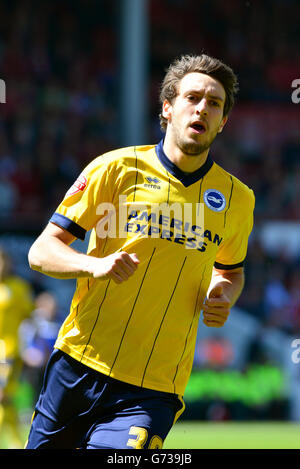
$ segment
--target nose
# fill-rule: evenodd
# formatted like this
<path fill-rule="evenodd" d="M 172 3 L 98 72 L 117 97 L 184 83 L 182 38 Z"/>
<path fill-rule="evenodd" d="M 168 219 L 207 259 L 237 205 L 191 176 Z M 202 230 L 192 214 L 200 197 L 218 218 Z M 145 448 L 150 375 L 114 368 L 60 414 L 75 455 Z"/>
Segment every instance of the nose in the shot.
<path fill-rule="evenodd" d="M 198 102 L 196 111 L 199 115 L 203 115 L 206 116 L 208 112 L 208 108 L 206 99 L 204 98 L 203 98 Z"/>

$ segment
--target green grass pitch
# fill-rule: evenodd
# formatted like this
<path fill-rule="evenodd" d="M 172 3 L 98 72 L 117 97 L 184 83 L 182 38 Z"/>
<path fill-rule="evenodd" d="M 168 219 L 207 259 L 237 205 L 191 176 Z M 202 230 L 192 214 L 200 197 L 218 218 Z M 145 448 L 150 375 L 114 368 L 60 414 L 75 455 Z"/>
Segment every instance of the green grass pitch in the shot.
<path fill-rule="evenodd" d="M 300 449 L 300 424 L 288 422 L 231 422 L 219 423 L 178 421 L 169 434 L 165 441 L 163 449 Z M 17 448 L 10 440 L 9 433 L 4 431 L 0 437 L 0 449 Z M 27 437 L 28 428 L 24 428 L 24 443 Z"/>
<path fill-rule="evenodd" d="M 230 422 L 220 423 L 179 421 L 175 425 L 165 440 L 164 449 L 300 449 L 300 424 L 288 422 Z"/>

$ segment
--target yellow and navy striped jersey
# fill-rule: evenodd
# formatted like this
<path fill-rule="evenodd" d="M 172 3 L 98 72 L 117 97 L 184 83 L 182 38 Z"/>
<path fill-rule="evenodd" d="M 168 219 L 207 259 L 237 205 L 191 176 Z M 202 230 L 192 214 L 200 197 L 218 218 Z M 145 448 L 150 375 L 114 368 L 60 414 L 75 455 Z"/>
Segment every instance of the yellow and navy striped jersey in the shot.
<path fill-rule="evenodd" d="M 91 231 L 87 254 L 102 258 L 119 250 L 137 254 L 140 260 L 139 268 L 129 280 L 120 284 L 93 278 L 78 278 L 70 312 L 60 330 L 56 346 L 84 364 L 116 379 L 139 386 L 183 395 L 192 367 L 199 316 L 210 283 L 213 266 L 224 269 L 231 269 L 243 265 L 247 250 L 248 239 L 253 223 L 254 196 L 252 190 L 220 167 L 209 157 L 201 168 L 193 173 L 185 174 L 166 157 L 162 142 L 156 145 L 123 148 L 99 156 L 89 164 L 68 192 L 50 220 L 83 240 L 87 231 Z"/>

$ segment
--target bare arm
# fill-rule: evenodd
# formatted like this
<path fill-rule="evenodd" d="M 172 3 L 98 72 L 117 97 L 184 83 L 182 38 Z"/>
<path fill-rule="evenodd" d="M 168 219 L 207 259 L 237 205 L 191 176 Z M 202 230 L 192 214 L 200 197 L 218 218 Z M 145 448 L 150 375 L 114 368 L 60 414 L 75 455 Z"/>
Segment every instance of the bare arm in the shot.
<path fill-rule="evenodd" d="M 208 291 L 208 296 L 213 288 L 217 286 L 222 286 L 223 292 L 227 297 L 230 303 L 230 308 L 234 305 L 238 299 L 241 293 L 244 286 L 245 277 L 244 276 L 244 269 L 241 267 L 236 269 L 230 270 L 222 270 L 213 268 L 212 279 Z"/>
<path fill-rule="evenodd" d="M 125 252 L 118 252 L 103 258 L 98 258 L 81 253 L 72 248 L 70 245 L 76 238 L 67 231 L 50 222 L 45 229 L 30 248 L 28 256 L 29 264 L 31 268 L 51 277 L 66 279 L 85 277 L 92 277 L 104 280 L 110 278 L 118 283 L 128 279 L 135 271 L 139 262 L 135 254 L 129 254 Z"/>
<path fill-rule="evenodd" d="M 244 272 L 243 268 L 239 268 L 232 270 L 220 270 L 215 268 L 214 267 L 210 286 L 207 294 L 207 298 L 203 306 L 204 325 L 205 324 L 210 327 L 222 327 L 226 321 L 229 315 L 231 307 L 235 304 L 239 297 L 244 286 Z"/>

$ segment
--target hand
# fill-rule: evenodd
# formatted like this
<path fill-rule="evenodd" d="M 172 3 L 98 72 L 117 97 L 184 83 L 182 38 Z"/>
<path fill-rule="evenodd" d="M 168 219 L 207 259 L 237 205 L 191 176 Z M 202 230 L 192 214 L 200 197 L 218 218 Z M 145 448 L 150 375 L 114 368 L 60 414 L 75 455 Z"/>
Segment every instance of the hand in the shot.
<path fill-rule="evenodd" d="M 206 326 L 211 327 L 222 327 L 225 323 L 229 315 L 230 311 L 230 303 L 223 291 L 223 287 L 219 285 L 214 287 L 210 292 L 208 297 L 204 303 L 203 308 L 203 322 Z"/>
<path fill-rule="evenodd" d="M 129 277 L 133 275 L 136 270 L 138 265 L 140 262 L 136 254 L 129 254 L 126 252 L 117 252 L 106 257 L 99 259 L 95 263 L 93 271 L 93 277 L 105 280 L 106 279 L 112 279 L 115 283 L 119 284 L 129 279 Z"/>

